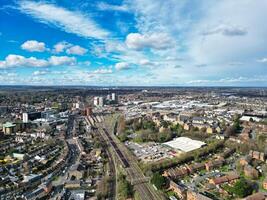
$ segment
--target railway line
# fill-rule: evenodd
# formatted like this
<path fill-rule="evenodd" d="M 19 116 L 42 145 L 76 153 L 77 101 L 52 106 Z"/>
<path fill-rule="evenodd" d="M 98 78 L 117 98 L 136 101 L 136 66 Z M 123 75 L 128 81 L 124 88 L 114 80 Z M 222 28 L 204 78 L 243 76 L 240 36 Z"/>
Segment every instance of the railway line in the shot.
<path fill-rule="evenodd" d="M 135 189 L 139 194 L 141 199 L 146 200 L 160 200 L 164 199 L 156 192 L 154 188 L 152 188 L 147 177 L 145 177 L 141 170 L 136 162 L 136 158 L 135 160 L 126 149 L 122 148 L 122 145 L 118 145 L 114 140 L 112 135 L 104 128 L 102 128 L 103 132 L 108 140 L 108 141 L 113 148 L 122 164 L 122 167 L 125 168 L 126 172 L 127 172 L 127 176 L 131 183 L 134 185 Z"/>
<path fill-rule="evenodd" d="M 119 148 L 112 138 L 109 134 L 105 128 L 103 128 L 103 130 L 105 134 L 108 138 L 110 143 L 114 149 L 116 153 L 120 159 L 122 163 L 124 168 L 128 168 L 130 166 L 129 163 Z"/>
<path fill-rule="evenodd" d="M 124 145 L 124 144 L 119 141 L 114 134 L 115 131 L 116 133 L 116 129 L 114 129 L 114 126 L 108 127 L 104 119 L 94 124 L 95 125 L 95 129 L 104 139 L 107 143 L 107 145 L 111 146 L 111 150 L 114 151 L 114 155 L 117 157 L 121 164 L 121 165 L 125 170 L 127 178 L 131 183 L 134 187 L 135 191 L 139 194 L 140 199 L 145 200 L 163 200 L 166 198 L 165 197 L 159 194 L 152 186 L 149 182 L 149 178 L 144 176 L 143 172 L 142 171 L 138 165 L 138 161 L 137 160 L 129 151 Z"/>

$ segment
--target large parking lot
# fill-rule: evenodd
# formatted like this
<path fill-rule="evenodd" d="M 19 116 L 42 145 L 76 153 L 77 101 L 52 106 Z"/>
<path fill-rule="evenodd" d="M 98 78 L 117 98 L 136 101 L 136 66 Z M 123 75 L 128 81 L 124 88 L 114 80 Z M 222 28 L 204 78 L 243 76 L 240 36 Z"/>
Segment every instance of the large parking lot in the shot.
<path fill-rule="evenodd" d="M 169 148 L 157 143 L 153 142 L 152 142 L 141 144 L 136 143 L 132 142 L 125 142 L 126 146 L 133 151 L 134 154 L 141 160 L 145 162 L 157 161 L 163 159 L 167 158 L 171 158 L 175 156 L 176 154 L 177 153 Z"/>

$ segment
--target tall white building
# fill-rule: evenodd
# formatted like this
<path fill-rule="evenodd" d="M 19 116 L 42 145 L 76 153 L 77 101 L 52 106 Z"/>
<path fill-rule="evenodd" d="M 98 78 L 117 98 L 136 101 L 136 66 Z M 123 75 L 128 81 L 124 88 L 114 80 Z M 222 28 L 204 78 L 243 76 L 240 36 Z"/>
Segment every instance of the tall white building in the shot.
<path fill-rule="evenodd" d="M 28 118 L 28 113 L 23 113 L 22 117 L 23 119 L 23 123 L 28 123 L 29 119 Z"/>
<path fill-rule="evenodd" d="M 99 102 L 99 97 L 94 97 L 93 105 L 94 104 L 96 106 L 98 106 Z"/>
<path fill-rule="evenodd" d="M 112 98 L 112 101 L 117 102 L 117 98 L 116 93 L 112 93 L 111 96 L 112 96 L 111 100 Z"/>
<path fill-rule="evenodd" d="M 104 105 L 104 98 L 102 97 L 94 97 L 93 105 L 94 104 L 96 106 L 98 106 L 103 107 Z"/>
<path fill-rule="evenodd" d="M 103 107 L 104 105 L 104 98 L 103 97 L 99 97 L 99 106 Z"/>

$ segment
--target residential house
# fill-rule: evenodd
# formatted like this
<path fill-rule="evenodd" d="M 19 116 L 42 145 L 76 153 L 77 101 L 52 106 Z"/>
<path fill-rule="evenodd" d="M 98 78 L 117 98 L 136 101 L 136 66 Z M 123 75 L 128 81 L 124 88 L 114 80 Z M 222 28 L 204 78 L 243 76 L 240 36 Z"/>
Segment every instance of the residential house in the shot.
<path fill-rule="evenodd" d="M 216 132 L 216 129 L 213 127 L 208 127 L 206 130 L 206 131 L 208 134 L 212 134 Z"/>
<path fill-rule="evenodd" d="M 246 197 L 246 198 L 243 199 L 245 200 L 266 200 L 267 196 L 266 194 L 259 192 L 257 193 L 256 193 Z"/>
<path fill-rule="evenodd" d="M 188 190 L 187 193 L 187 200 L 212 200 L 212 199 L 202 194 L 195 192 L 191 190 Z"/>
<path fill-rule="evenodd" d="M 249 154 L 253 159 L 260 160 L 264 162 L 265 162 L 265 154 L 262 152 L 261 152 L 250 150 Z"/>
<path fill-rule="evenodd" d="M 192 125 L 188 123 L 186 123 L 183 125 L 183 129 L 189 131 L 192 127 Z"/>
<path fill-rule="evenodd" d="M 71 181 L 66 181 L 64 187 L 66 188 L 70 188 L 68 189 L 73 188 L 79 188 L 80 186 L 80 180 L 75 180 Z"/>
<path fill-rule="evenodd" d="M 180 168 L 176 167 L 178 168 L 172 168 L 165 171 L 164 170 L 163 176 L 173 178 L 171 179 L 175 179 L 183 177 L 189 174 L 188 169 L 185 167 Z"/>
<path fill-rule="evenodd" d="M 187 164 L 188 171 L 191 173 L 194 173 L 201 170 L 205 169 L 205 164 L 203 163 L 195 163 L 188 166 Z"/>
<path fill-rule="evenodd" d="M 219 159 L 212 161 L 208 161 L 210 162 L 205 163 L 206 170 L 209 171 L 215 168 L 217 168 L 223 165 L 225 161 L 223 158 L 219 158 Z"/>
<path fill-rule="evenodd" d="M 230 183 L 235 182 L 235 180 L 239 179 L 239 175 L 234 172 L 232 172 L 227 175 L 220 177 L 213 178 L 209 180 L 210 185 L 211 184 L 218 185 L 225 183 Z"/>
<path fill-rule="evenodd" d="M 259 173 L 255 168 L 250 165 L 246 165 L 244 168 L 244 172 L 245 176 L 255 179 L 257 179 L 259 177 Z"/>
<path fill-rule="evenodd" d="M 193 117 L 192 119 L 192 123 L 195 124 L 204 124 L 206 122 L 205 118 L 201 117 Z"/>
<path fill-rule="evenodd" d="M 186 186 L 185 186 L 181 184 L 176 184 L 174 181 L 170 180 L 170 189 L 176 193 L 176 194 L 179 198 L 180 199 L 182 200 L 185 199 L 183 200 L 187 199 L 187 190 Z"/>
<path fill-rule="evenodd" d="M 251 163 L 252 159 L 252 157 L 248 155 L 246 156 L 245 156 L 241 158 L 240 157 L 239 163 L 243 166 L 245 166 Z"/>
<path fill-rule="evenodd" d="M 166 114 L 163 116 L 163 120 L 176 124 L 175 123 L 177 124 L 178 122 L 177 118 L 178 120 L 178 115 L 174 113 L 168 113 L 170 114 Z"/>
<path fill-rule="evenodd" d="M 177 120 L 178 124 L 182 125 L 182 126 L 187 122 L 189 121 L 190 117 L 183 115 L 179 115 Z"/>
<path fill-rule="evenodd" d="M 263 188 L 263 189 L 267 190 L 267 179 L 266 177 L 262 184 Z"/>

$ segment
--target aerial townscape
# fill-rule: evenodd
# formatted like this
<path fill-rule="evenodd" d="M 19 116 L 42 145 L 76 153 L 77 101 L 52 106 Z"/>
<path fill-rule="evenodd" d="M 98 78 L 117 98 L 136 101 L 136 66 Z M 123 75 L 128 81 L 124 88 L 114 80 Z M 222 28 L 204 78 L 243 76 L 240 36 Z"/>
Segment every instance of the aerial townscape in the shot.
<path fill-rule="evenodd" d="M 0 184 L 0 199 L 9 199 L 138 199 L 153 200 L 168 199 L 209 200 L 226 199 L 265 200 L 267 192 L 267 90 L 263 88 L 192 88 L 131 87 L 101 88 L 80 87 L 72 88 L 25 86 L 2 86 L 0 91 L 0 171 L 1 175 Z"/>
<path fill-rule="evenodd" d="M 0 200 L 267 200 L 267 0 L 0 0 Z"/>

